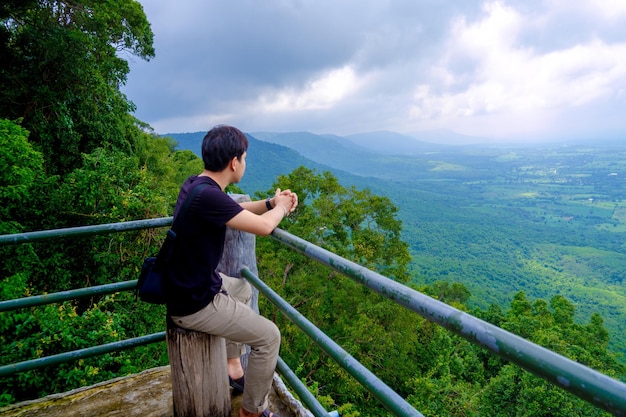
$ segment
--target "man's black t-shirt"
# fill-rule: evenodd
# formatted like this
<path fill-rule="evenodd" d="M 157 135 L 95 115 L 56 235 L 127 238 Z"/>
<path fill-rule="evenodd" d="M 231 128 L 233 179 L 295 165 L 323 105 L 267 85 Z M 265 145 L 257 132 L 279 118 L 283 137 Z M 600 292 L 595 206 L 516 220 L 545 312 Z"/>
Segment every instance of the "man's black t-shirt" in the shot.
<path fill-rule="evenodd" d="M 168 272 L 169 277 L 167 288 L 167 307 L 169 315 L 183 316 L 195 313 L 210 303 L 221 288 L 222 280 L 216 270 L 223 252 L 226 228 L 226 223 L 244 209 L 225 193 L 215 181 L 205 176 L 193 176 L 188 178 L 181 188 L 175 209 L 174 218 L 178 215 L 180 208 L 193 187 L 201 182 L 209 184 L 195 197 L 184 217 L 183 224 L 178 227 L 174 248 Z"/>

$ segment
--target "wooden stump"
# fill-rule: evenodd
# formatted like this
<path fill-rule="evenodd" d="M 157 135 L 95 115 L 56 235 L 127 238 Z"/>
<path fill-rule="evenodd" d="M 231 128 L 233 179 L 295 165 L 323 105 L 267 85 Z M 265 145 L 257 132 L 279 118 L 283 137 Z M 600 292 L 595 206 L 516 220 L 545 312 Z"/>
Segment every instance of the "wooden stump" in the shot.
<path fill-rule="evenodd" d="M 168 320 L 167 338 L 168 354 L 171 367 L 173 407 L 175 417 L 229 417 L 231 412 L 231 402 L 227 368 L 225 342 L 223 338 L 195 331 L 188 330 L 177 327 Z"/>

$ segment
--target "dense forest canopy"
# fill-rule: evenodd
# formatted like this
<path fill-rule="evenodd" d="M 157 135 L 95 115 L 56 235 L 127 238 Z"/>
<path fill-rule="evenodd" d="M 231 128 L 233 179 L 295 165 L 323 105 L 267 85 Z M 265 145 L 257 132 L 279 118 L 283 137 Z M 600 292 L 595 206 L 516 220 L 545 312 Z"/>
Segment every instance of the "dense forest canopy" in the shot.
<path fill-rule="evenodd" d="M 81 164 L 81 155 L 102 146 L 130 151 L 134 145 L 132 129 L 134 124 L 130 112 L 134 108 L 119 88 L 125 81 L 129 70 L 128 63 L 119 56 L 122 51 L 147 60 L 154 56 L 151 30 L 140 3 L 133 1 L 73 1 L 67 2 L 26 0 L 5 3 L 0 9 L 0 18 L 4 24 L 0 27 L 0 88 L 3 92 L 3 99 L 0 103 L 0 114 L 11 120 L 23 120 L 22 125 L 30 132 L 29 141 L 45 158 L 45 169 L 48 174 L 66 174 Z"/>
<path fill-rule="evenodd" d="M 134 0 L 104 1 L 62 1 L 10 0 L 0 4 L 0 215 L 0 234 L 170 216 L 178 188 L 186 177 L 203 169 L 200 159 L 191 151 L 178 149 L 173 139 L 159 137 L 132 115 L 134 105 L 119 91 L 129 71 L 124 53 L 148 60 L 155 55 L 152 31 L 140 4 Z M 258 261 L 260 276 L 311 320 L 426 415 L 473 416 L 598 416 L 607 414 L 463 340 L 267 238 L 258 239 Z M 301 166 L 273 178 L 256 196 L 266 196 L 274 187 L 290 188 L 301 195 L 301 207 L 283 225 L 286 230 L 466 311 L 614 377 L 623 378 L 625 370 L 608 347 L 610 339 L 601 316 L 595 313 L 583 324 L 575 320 L 576 306 L 563 296 L 532 299 L 518 291 L 507 308 L 495 305 L 479 308 L 467 307 L 471 294 L 465 285 L 452 281 L 439 281 L 419 286 L 412 282 L 410 247 L 403 239 L 404 228 L 393 201 L 366 188 L 344 187 L 335 175 Z M 0 300 L 135 279 L 144 256 L 154 253 L 164 236 L 162 229 L 0 247 Z M 3 365 L 161 331 L 165 322 L 163 307 L 138 303 L 131 293 L 118 294 L 3 313 L 0 322 L 0 355 Z M 20 374 L 0 380 L 0 405 L 60 392 L 168 363 L 164 344 L 157 344 Z M 294 326 L 261 299 L 261 311 L 279 324 L 283 337 L 281 355 L 325 405 L 347 416 L 387 415 L 370 394 L 296 330 Z"/>

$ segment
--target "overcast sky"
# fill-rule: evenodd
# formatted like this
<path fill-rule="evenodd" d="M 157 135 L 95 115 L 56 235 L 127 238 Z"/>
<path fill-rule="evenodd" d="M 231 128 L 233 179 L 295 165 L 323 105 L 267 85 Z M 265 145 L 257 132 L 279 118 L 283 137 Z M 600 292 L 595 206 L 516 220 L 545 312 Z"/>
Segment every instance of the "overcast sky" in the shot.
<path fill-rule="evenodd" d="M 148 63 L 132 56 L 129 60 L 131 69 L 124 91 L 137 107 L 136 116 L 160 133 L 205 131 L 217 124 L 232 124 L 246 131 L 304 131 L 342 135 L 380 130 L 410 133 L 438 129 L 501 140 L 528 141 L 573 138 L 626 137 L 626 0 L 511 0 L 507 1 L 357 0 L 140 0 L 155 34 L 156 57 Z"/>

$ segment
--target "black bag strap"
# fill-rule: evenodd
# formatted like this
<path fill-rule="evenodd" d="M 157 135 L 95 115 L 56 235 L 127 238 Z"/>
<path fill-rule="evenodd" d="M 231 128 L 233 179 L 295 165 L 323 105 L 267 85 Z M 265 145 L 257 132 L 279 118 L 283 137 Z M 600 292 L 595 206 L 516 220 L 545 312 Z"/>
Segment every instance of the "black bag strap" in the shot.
<path fill-rule="evenodd" d="M 175 230 L 176 226 L 181 227 L 182 221 L 192 202 L 202 189 L 209 185 L 207 182 L 201 182 L 193 187 L 183 204 L 172 226 L 168 231 L 165 240 L 160 248 L 156 258 L 156 265 L 159 267 L 165 262 L 169 260 L 174 245 L 174 241 L 176 238 L 176 232 Z"/>
<path fill-rule="evenodd" d="M 178 224 L 179 228 L 181 223 L 182 225 L 182 221 L 192 202 L 202 189 L 209 185 L 209 184 L 205 182 L 201 182 L 193 187 L 183 204 L 171 228 L 175 231 Z"/>

